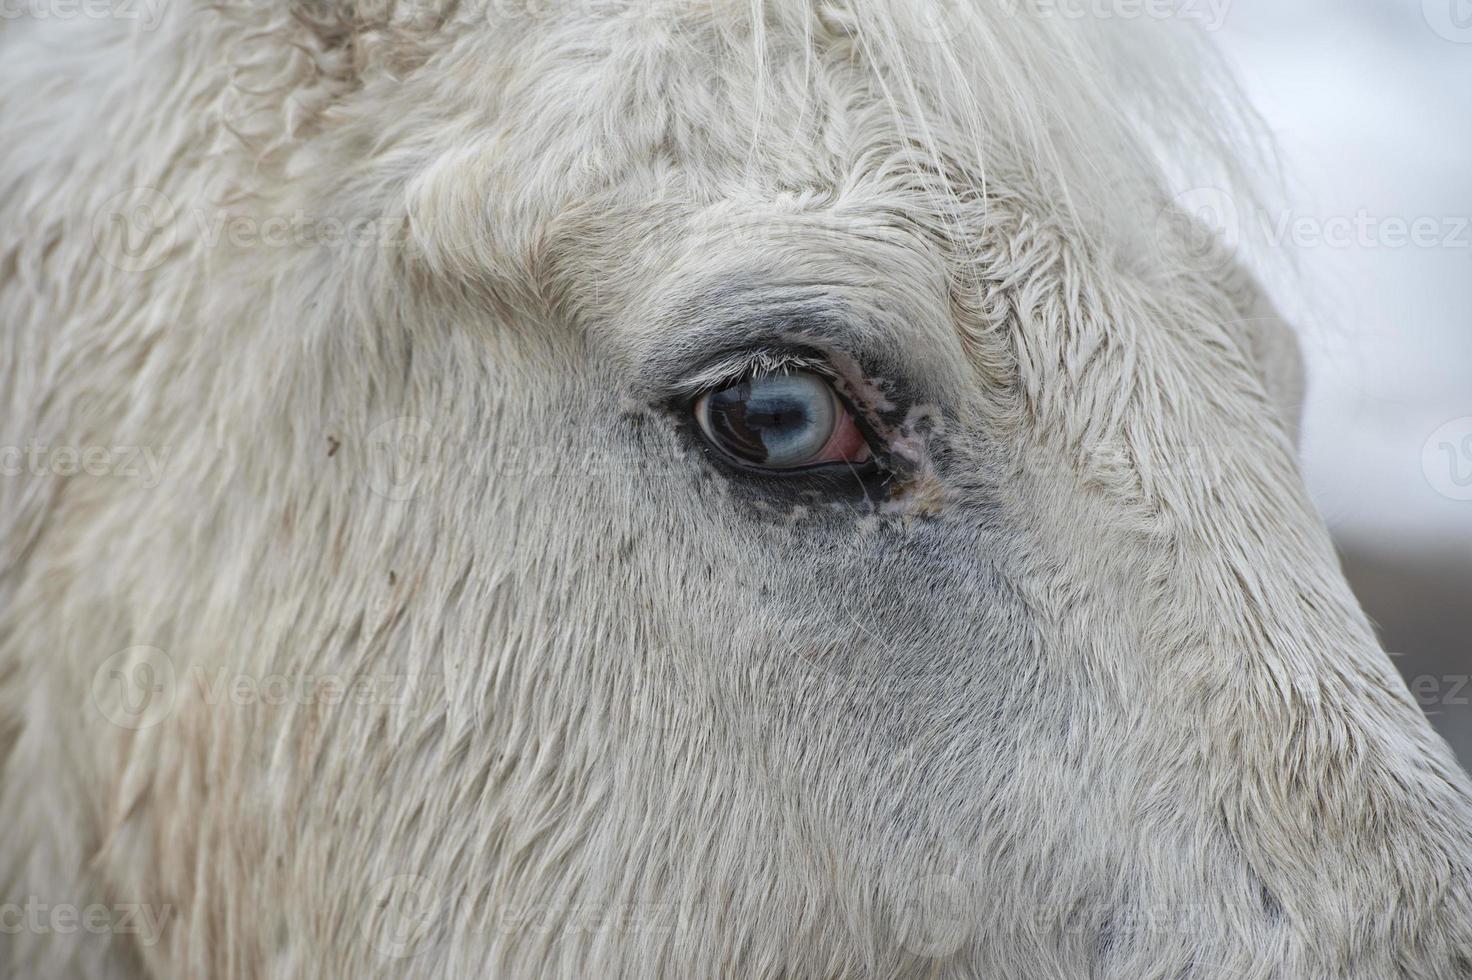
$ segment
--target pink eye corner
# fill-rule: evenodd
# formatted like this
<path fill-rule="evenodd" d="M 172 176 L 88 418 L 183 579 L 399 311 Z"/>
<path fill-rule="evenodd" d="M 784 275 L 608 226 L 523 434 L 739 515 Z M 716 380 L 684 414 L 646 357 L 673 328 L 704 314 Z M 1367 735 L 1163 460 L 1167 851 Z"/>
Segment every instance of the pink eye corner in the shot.
<path fill-rule="evenodd" d="M 866 438 L 848 410 L 839 402 L 840 414 L 832 437 L 816 462 L 831 463 L 849 463 L 857 465 L 869 462 L 874 456 Z"/>

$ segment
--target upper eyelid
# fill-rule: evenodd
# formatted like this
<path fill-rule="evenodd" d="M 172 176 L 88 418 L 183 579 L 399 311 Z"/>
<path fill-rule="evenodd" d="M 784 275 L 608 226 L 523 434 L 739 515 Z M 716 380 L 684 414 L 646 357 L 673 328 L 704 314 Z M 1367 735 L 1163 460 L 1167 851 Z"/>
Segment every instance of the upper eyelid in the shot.
<path fill-rule="evenodd" d="M 690 398 L 731 387 L 753 377 L 806 371 L 831 381 L 836 378 L 836 372 L 827 359 L 799 348 L 783 348 L 769 345 L 735 353 L 713 363 L 680 380 L 673 391 L 676 398 Z"/>
<path fill-rule="evenodd" d="M 834 377 L 845 362 L 863 363 L 884 352 L 870 349 L 874 336 L 857 325 L 851 312 L 827 296 L 792 290 L 749 286 L 736 286 L 698 293 L 688 300 L 668 306 L 660 316 L 637 330 L 649 339 L 634 366 L 637 387 L 657 401 L 676 401 L 708 386 L 785 363 Z"/>
<path fill-rule="evenodd" d="M 627 311 L 628 322 L 615 325 L 611 335 L 619 340 L 610 351 L 629 373 L 629 391 L 642 403 L 672 407 L 728 381 L 737 381 L 770 364 L 762 358 L 777 355 L 782 361 L 827 377 L 852 408 L 886 411 L 894 404 L 942 405 L 965 396 L 970 377 L 962 348 L 914 343 L 911 319 L 939 313 L 922 308 L 912 313 L 882 302 L 882 290 L 783 282 L 773 285 L 762 272 L 727 271 L 719 279 L 676 296 L 651 294 L 648 305 Z"/>

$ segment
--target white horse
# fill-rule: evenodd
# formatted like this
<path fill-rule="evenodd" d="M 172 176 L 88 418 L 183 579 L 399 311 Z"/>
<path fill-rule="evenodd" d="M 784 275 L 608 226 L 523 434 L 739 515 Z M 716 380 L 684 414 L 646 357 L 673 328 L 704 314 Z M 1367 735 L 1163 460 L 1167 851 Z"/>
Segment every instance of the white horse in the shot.
<path fill-rule="evenodd" d="M 1294 340 L 1224 243 L 1205 243 L 1172 194 L 1189 165 L 1244 203 L 1232 158 L 1245 119 L 1195 35 L 1149 19 L 1077 17 L 1019 0 L 290 0 L 84 4 L 39 0 L 0 27 L 0 904 L 0 960 L 14 977 L 969 977 L 990 980 L 1464 980 L 1472 975 L 1472 785 L 1422 717 L 1352 597 L 1293 460 L 1300 380 Z"/>

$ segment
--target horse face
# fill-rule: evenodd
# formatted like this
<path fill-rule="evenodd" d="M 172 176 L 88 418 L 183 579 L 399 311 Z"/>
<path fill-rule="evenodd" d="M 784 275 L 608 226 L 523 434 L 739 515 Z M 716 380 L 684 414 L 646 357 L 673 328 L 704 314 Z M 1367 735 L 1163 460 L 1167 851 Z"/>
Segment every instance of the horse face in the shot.
<path fill-rule="evenodd" d="M 1433 972 L 1467 944 L 1467 783 L 1411 702 L 1351 596 L 1292 458 L 1301 379 L 1293 337 L 1223 246 L 1201 244 L 1160 183 L 1129 184 L 1070 208 L 1051 174 L 1014 144 L 977 160 L 962 131 L 908 117 L 853 60 L 853 37 L 819 19 L 817 51 L 775 48 L 766 75 L 710 74 L 742 61 L 720 30 L 669 28 L 706 55 L 648 40 L 631 69 L 559 54 L 554 31 L 528 75 L 590 94 L 590 104 L 510 97 L 487 145 L 430 168 L 413 189 L 426 268 L 482 284 L 504 309 L 518 354 L 487 366 L 486 389 L 516 394 L 517 412 L 478 438 L 492 457 L 549 459 L 547 478 L 507 480 L 470 524 L 517 529 L 511 607 L 556 629 L 510 629 L 525 644 L 496 646 L 498 669 L 559 743 L 581 746 L 580 796 L 559 828 L 592 906 L 608 909 L 620 894 L 658 895 L 682 953 L 782 973 L 967 969 L 985 974 L 1248 975 L 1270 964 L 1296 974 L 1389 975 L 1397 920 L 1448 937 L 1410 951 Z M 814 402 L 789 393 L 778 411 L 761 402 L 763 386 L 795 377 Z M 812 439 L 804 466 L 768 466 L 776 446 Z M 633 929 L 612 931 L 624 952 L 663 947 Z M 560 931 L 527 957 L 574 956 Z M 831 416 L 862 439 L 832 455 Z M 515 884 L 532 896 L 551 890 L 539 865 Z M 455 218 L 488 207 L 492 219 L 470 235 Z M 485 203 L 483 186 L 501 187 L 509 200 Z M 545 809 L 568 789 L 549 778 Z M 1417 842 L 1391 856 L 1386 837 Z"/>
<path fill-rule="evenodd" d="M 188 916 L 143 963 L 280 973 L 694 976 L 1463 976 L 1472 944 L 1468 783 L 1417 712 L 1351 597 L 1292 460 L 1298 376 L 1292 338 L 1226 251 L 1200 242 L 1113 117 L 1126 87 L 1065 57 L 1091 52 L 1067 22 L 952 4 L 774 5 L 760 31 L 728 5 L 617 7 L 469 20 L 452 33 L 242 21 L 210 44 L 276 39 L 275 70 L 307 51 L 322 115 L 240 166 L 250 214 L 326 213 L 390 237 L 271 249 L 181 237 L 173 264 L 115 291 L 171 288 L 201 327 L 150 341 L 179 380 L 140 394 L 126 358 L 112 381 L 182 461 L 168 495 L 86 490 L 69 513 L 82 564 L 44 558 L 16 595 L 163 650 L 181 683 L 168 717 L 134 732 L 91 721 L 67 800 L 84 831 L 49 829 L 45 809 L 8 796 L 4 814 L 37 839 L 110 843 L 66 872 L 26 862 L 23 881 L 88 880 L 107 893 L 157 897 Z M 15 649 L 64 649 L 75 688 L 100 658 L 57 618 L 13 627 Z M 222 699 L 232 677 L 313 681 L 308 698 Z M 137 567 L 168 568 L 165 595 L 98 596 Z M 245 91 L 280 111 L 280 77 Z M 221 286 L 198 296 L 181 284 L 205 268 Z M 31 746 L 9 765 L 44 772 L 47 754 Z M 347 679 L 350 697 L 321 697 L 315 680 Z M 156 42 L 204 45 L 202 26 Z M 208 405 L 206 426 L 177 406 Z"/>

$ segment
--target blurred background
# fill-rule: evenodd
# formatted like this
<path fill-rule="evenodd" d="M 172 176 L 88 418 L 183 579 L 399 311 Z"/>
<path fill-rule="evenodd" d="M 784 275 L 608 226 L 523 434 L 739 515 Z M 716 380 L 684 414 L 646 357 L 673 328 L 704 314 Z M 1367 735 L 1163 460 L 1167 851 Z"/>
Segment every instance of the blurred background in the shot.
<path fill-rule="evenodd" d="M 1280 307 L 1300 328 L 1310 376 L 1302 455 L 1311 490 L 1336 535 L 1349 577 L 1427 715 L 1472 768 L 1472 365 L 1472 0 L 1216 0 L 1228 4 L 1222 17 L 1206 20 L 1280 145 L 1287 186 L 1265 214 L 1237 214 L 1249 247 L 1290 248 L 1300 266 L 1299 282 L 1272 290 Z"/>

